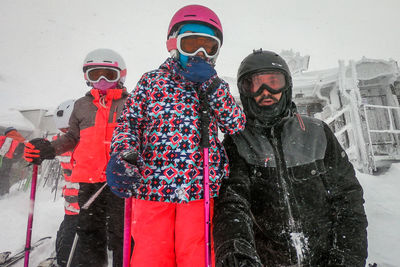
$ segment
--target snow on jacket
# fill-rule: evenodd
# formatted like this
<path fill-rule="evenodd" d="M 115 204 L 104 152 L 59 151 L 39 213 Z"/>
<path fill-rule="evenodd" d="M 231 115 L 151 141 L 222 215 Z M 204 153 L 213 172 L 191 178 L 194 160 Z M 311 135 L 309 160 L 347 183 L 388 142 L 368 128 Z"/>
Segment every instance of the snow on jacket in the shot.
<path fill-rule="evenodd" d="M 113 131 L 116 125 L 116 120 L 120 115 L 125 101 L 128 94 L 125 89 L 109 89 L 106 95 L 102 96 L 97 89 L 92 89 L 83 97 L 76 101 L 69 121 L 69 128 L 68 132 L 52 142 L 57 155 L 59 155 L 69 150 L 74 149 L 72 157 L 74 166 L 70 180 L 72 182 L 95 183 L 106 181 L 105 168 L 109 159 L 110 145 Z"/>
<path fill-rule="evenodd" d="M 118 120 L 118 124 L 115 130 L 112 143 L 112 153 L 133 150 L 139 151 L 139 167 L 142 178 L 135 197 L 146 200 L 181 203 L 201 199 L 203 195 L 203 158 L 200 143 L 199 98 L 196 89 L 205 91 L 214 80 L 216 75 L 202 84 L 200 89 L 197 84 L 186 80 L 176 72 L 177 62 L 170 57 L 158 69 L 144 74 L 138 83 L 136 88 L 128 98 L 122 115 Z M 218 138 L 218 125 L 223 133 L 232 134 L 244 129 L 245 116 L 241 109 L 235 102 L 229 91 L 229 85 L 222 79 L 220 85 L 207 93 L 210 110 L 210 121 L 209 134 L 210 146 L 209 150 L 210 192 L 211 197 L 217 196 L 222 178 L 228 176 L 228 163 L 225 151 Z"/>
<path fill-rule="evenodd" d="M 357 179 L 353 168 L 346 154 L 327 125 L 316 119 L 305 117 L 301 120 L 295 117 L 284 118 L 280 125 L 270 128 L 262 128 L 248 122 L 245 131 L 234 136 L 225 138 L 224 143 L 231 165 L 230 179 L 224 180 L 219 198 L 215 200 L 214 235 L 217 266 L 225 266 L 225 258 L 235 254 L 255 261 L 260 260 L 264 266 L 294 266 L 300 263 L 304 266 L 364 266 L 367 255 L 367 221 L 363 206 L 363 191 Z"/>

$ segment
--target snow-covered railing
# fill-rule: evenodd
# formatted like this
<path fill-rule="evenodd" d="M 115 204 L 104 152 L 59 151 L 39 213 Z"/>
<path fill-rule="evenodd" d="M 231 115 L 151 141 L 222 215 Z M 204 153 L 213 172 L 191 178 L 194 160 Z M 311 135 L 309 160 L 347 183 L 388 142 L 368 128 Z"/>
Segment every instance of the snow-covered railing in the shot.
<path fill-rule="evenodd" d="M 329 125 L 334 132 L 336 137 L 348 155 L 351 162 L 355 165 L 357 169 L 364 169 L 364 168 L 360 154 L 357 144 L 355 140 L 356 139 L 354 130 L 354 125 L 345 120 L 351 118 L 350 111 L 351 111 L 349 107 L 346 107 L 339 110 L 330 117 L 324 119 L 324 122 Z"/>
<path fill-rule="evenodd" d="M 400 111 L 400 107 L 386 106 L 378 105 L 374 105 L 365 104 L 363 107 L 363 111 L 365 118 L 368 140 L 369 154 L 371 158 L 373 166 L 370 166 L 375 170 L 381 162 L 388 161 L 400 161 L 400 127 L 399 123 Z M 386 116 L 381 117 L 383 122 L 386 118 L 386 123 L 389 127 L 382 129 L 372 128 L 370 119 L 367 111 L 374 112 L 378 112 L 378 110 L 385 111 Z M 397 124 L 394 117 L 394 116 L 398 117 L 397 118 Z M 372 134 L 375 134 L 374 139 Z M 381 124 L 381 127 L 385 123 Z"/>
<path fill-rule="evenodd" d="M 324 121 L 326 124 L 330 124 L 331 123 L 337 119 L 344 114 L 344 113 L 349 111 L 349 109 L 348 108 L 344 108 L 338 111 L 332 116 L 324 120 L 326 121 Z"/>

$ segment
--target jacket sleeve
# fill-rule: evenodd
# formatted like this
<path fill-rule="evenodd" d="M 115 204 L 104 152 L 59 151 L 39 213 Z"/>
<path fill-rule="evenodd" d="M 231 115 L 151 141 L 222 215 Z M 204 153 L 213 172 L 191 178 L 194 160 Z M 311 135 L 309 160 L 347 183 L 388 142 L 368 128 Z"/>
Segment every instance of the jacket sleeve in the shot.
<path fill-rule="evenodd" d="M 144 74 L 137 85 L 135 89 L 129 96 L 126 101 L 121 115 L 117 120 L 117 125 L 114 130 L 112 139 L 111 144 L 111 155 L 119 152 L 135 150 L 133 151 L 140 151 L 140 139 L 142 135 L 143 130 L 142 128 L 147 105 L 146 104 L 146 100 L 147 98 L 146 93 L 148 86 L 148 79 Z"/>
<path fill-rule="evenodd" d="M 74 105 L 74 108 L 71 114 L 71 116 L 69 120 L 69 127 L 68 132 L 60 136 L 55 140 L 51 142 L 51 144 L 54 148 L 56 153 L 56 155 L 60 155 L 66 152 L 74 149 L 78 143 L 80 139 L 80 132 L 79 119 L 77 118 L 76 111 L 75 109 L 76 105 Z"/>
<path fill-rule="evenodd" d="M 207 91 L 209 103 L 209 105 L 218 123 L 219 127 L 223 133 L 233 134 L 243 130 L 245 126 L 246 118 L 244 113 L 240 107 L 235 101 L 229 90 L 229 85 L 224 81 L 215 76 L 208 81 L 204 82 L 201 86 L 201 90 Z M 220 81 L 219 85 L 215 87 L 210 90 L 208 89 L 217 78 L 219 82 Z"/>
<path fill-rule="evenodd" d="M 226 135 L 224 142 L 224 146 L 227 151 L 230 164 L 230 177 L 224 180 L 221 188 L 219 197 L 215 199 L 214 205 L 213 229 L 214 243 L 216 262 L 216 267 L 245 266 L 262 266 L 259 257 L 256 252 L 253 229 L 253 224 L 250 206 L 250 184 L 248 168 L 245 162 L 239 155 L 231 137 Z"/>
<path fill-rule="evenodd" d="M 324 123 L 324 128 L 327 139 L 327 149 L 324 162 L 327 170 L 326 181 L 331 203 L 331 209 L 333 218 L 332 231 L 332 249 L 330 250 L 329 261 L 329 266 L 365 266 L 365 262 L 367 257 L 367 220 L 363 205 L 364 201 L 363 196 L 363 190 L 356 177 L 354 169 L 345 152 L 328 126 Z"/>
<path fill-rule="evenodd" d="M 22 158 L 24 151 L 24 145 L 25 147 L 24 143 L 19 143 L 14 152 L 13 157 L 13 158 L 18 159 Z"/>

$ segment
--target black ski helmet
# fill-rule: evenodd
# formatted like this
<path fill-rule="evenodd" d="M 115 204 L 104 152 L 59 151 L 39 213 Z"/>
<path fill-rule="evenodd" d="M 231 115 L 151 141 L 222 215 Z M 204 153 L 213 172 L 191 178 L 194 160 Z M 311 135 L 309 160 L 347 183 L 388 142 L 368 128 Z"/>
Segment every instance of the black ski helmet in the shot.
<path fill-rule="evenodd" d="M 237 84 L 240 93 L 242 91 L 241 87 L 244 79 L 249 79 L 253 74 L 265 71 L 280 71 L 285 75 L 286 83 L 285 88 L 283 89 L 281 98 L 279 102 L 271 106 L 260 107 L 255 101 L 253 97 L 248 97 L 241 93 L 239 94 L 246 114 L 249 119 L 256 119 L 268 125 L 274 124 L 277 120 L 278 121 L 283 117 L 287 115 L 291 106 L 292 98 L 292 77 L 288 66 L 284 59 L 276 53 L 271 51 L 264 51 L 261 49 L 255 50 L 242 61 L 239 67 L 237 75 Z"/>

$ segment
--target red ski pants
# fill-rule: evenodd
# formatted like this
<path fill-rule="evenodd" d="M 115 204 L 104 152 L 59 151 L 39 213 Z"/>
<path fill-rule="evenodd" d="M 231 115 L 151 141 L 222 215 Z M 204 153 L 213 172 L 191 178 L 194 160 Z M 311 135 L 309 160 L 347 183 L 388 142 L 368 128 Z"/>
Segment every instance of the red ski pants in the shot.
<path fill-rule="evenodd" d="M 133 200 L 132 215 L 132 234 L 134 241 L 134 247 L 131 262 L 131 267 L 205 267 L 205 245 L 204 214 L 204 200 L 192 201 L 188 203 L 181 204 L 140 200 Z M 213 199 L 210 200 L 210 219 L 212 218 L 213 212 Z M 212 246 L 211 253 L 211 257 L 214 265 L 214 253 Z"/>

